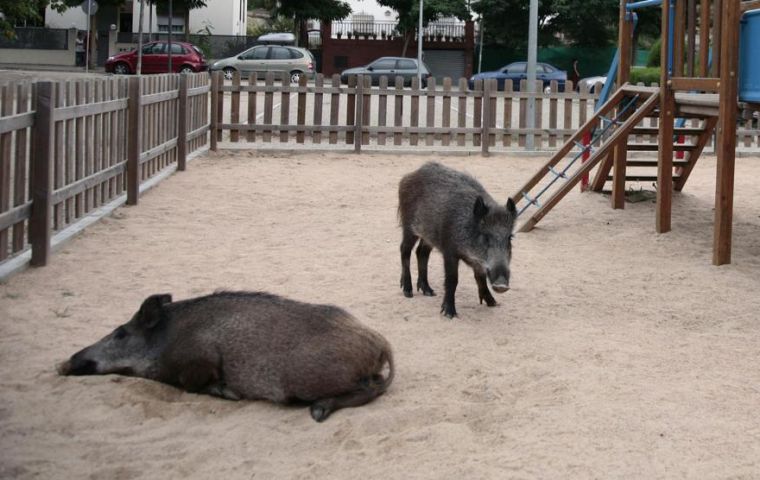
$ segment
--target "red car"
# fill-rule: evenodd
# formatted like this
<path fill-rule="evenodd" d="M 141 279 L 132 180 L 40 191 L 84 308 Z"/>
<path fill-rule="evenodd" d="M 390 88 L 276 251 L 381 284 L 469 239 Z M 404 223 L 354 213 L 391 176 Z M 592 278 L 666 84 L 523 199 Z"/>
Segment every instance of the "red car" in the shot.
<path fill-rule="evenodd" d="M 208 64 L 201 50 L 189 43 L 172 41 L 171 46 L 172 50 L 172 73 L 189 73 L 208 70 Z M 157 41 L 143 44 L 142 69 L 142 74 L 157 73 L 169 73 L 168 56 L 168 41 Z M 108 58 L 105 65 L 106 72 L 120 74 L 130 74 L 136 72 L 138 55 L 137 48 L 129 52 L 119 54 Z"/>

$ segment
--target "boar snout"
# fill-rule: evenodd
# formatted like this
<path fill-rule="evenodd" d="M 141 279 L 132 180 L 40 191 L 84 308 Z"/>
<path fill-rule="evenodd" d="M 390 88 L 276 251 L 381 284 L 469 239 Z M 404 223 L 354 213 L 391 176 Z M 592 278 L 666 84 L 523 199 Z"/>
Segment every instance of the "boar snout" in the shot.
<path fill-rule="evenodd" d="M 58 366 L 58 372 L 62 375 L 92 375 L 97 373 L 97 362 L 88 358 L 80 352 L 71 357 L 71 358 Z"/>
<path fill-rule="evenodd" d="M 492 270 L 490 269 L 487 270 L 488 277 L 491 282 L 492 287 L 495 292 L 499 293 L 504 293 L 510 289 L 509 284 L 509 271 L 504 267 L 500 267 Z"/>
<path fill-rule="evenodd" d="M 66 360 L 56 365 L 56 370 L 58 374 L 64 376 L 69 374 L 71 367 L 71 365 L 70 360 Z"/>

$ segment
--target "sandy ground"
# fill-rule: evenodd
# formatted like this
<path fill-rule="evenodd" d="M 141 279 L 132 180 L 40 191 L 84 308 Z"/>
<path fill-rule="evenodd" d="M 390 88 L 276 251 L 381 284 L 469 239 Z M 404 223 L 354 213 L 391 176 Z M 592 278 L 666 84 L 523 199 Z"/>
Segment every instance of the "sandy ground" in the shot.
<path fill-rule="evenodd" d="M 396 190 L 399 177 L 432 157 L 311 153 L 271 155 L 242 152 L 200 158 L 147 194 L 138 207 L 123 208 L 62 248 L 49 267 L 22 272 L 0 286 L 0 478 L 191 478 L 700 478 L 760 478 L 760 346 L 760 205 L 758 198 L 759 159 L 737 159 L 733 265 L 711 266 L 715 159 L 703 158 L 684 192 L 675 197 L 672 233 L 654 234 L 654 206 L 651 202 L 629 203 L 624 211 L 612 211 L 605 196 L 572 192 L 533 232 L 515 237 L 511 291 L 498 297 L 500 307 L 479 306 L 471 271 L 462 265 L 457 300 L 460 318 L 451 321 L 438 314 L 441 296 L 406 299 L 398 287 L 399 271 Z M 397 376 L 387 395 L 364 407 L 339 411 L 324 424 L 316 424 L 305 409 L 260 402 L 233 402 L 186 393 L 146 380 L 114 376 L 58 377 L 53 365 L 125 322 L 149 293 L 168 292 L 181 299 L 221 289 L 262 289 L 302 300 L 339 304 L 385 335 L 395 349 Z M 445 157 L 440 161 L 475 174 L 496 198 L 504 199 L 535 171 L 541 159 Z M 436 252 L 431 259 L 431 285 L 443 292 L 442 258 Z"/>

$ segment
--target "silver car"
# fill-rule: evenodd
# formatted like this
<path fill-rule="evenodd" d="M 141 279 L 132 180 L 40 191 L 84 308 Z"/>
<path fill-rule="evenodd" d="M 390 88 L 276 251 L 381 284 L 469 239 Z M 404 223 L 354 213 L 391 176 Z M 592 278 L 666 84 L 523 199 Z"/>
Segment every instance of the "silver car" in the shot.
<path fill-rule="evenodd" d="M 256 72 L 258 78 L 263 78 L 267 72 L 275 72 L 275 78 L 285 78 L 289 77 L 291 82 L 297 83 L 302 75 L 312 78 L 315 72 L 315 59 L 309 50 L 297 47 L 276 45 L 257 45 L 235 56 L 216 61 L 209 67 L 210 71 L 223 71 L 225 79 L 230 79 L 237 70 L 244 79 Z"/>
<path fill-rule="evenodd" d="M 417 60 L 413 58 L 399 57 L 382 57 L 365 66 L 347 69 L 341 73 L 341 81 L 346 84 L 349 78 L 360 75 L 369 76 L 373 85 L 378 85 L 381 77 L 387 77 L 389 85 L 393 85 L 397 76 L 403 77 L 405 87 L 411 85 L 412 79 L 416 77 L 418 72 L 417 64 Z M 423 60 L 421 71 L 422 88 L 426 88 L 427 80 L 430 76 L 430 71 Z"/>

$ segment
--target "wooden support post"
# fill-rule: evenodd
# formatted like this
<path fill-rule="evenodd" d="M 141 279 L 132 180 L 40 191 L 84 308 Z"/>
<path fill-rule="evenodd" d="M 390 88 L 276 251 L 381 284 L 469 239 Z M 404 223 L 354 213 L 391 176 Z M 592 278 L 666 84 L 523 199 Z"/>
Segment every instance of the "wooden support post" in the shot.
<path fill-rule="evenodd" d="M 178 114 L 177 121 L 178 125 L 177 136 L 177 170 L 182 171 L 186 170 L 187 145 L 188 121 L 188 78 L 187 74 L 180 74 L 179 81 L 178 108 Z"/>
<path fill-rule="evenodd" d="M 632 44 L 633 30 L 632 20 L 626 11 L 625 7 L 627 0 L 620 0 L 619 31 L 619 41 L 620 49 L 618 71 L 617 75 L 618 79 L 618 85 L 622 85 L 629 81 L 633 48 Z M 628 134 L 613 148 L 613 166 L 614 164 L 611 202 L 612 209 L 624 209 L 625 205 L 625 185 L 627 152 Z M 626 117 L 619 120 L 625 120 Z"/>
<path fill-rule="evenodd" d="M 692 77 L 696 75 L 695 65 L 696 47 L 696 0 L 688 0 L 687 11 L 687 48 L 686 52 L 687 76 Z"/>
<path fill-rule="evenodd" d="M 711 74 L 712 77 L 719 77 L 720 75 L 721 52 L 722 36 L 722 19 L 724 15 L 722 10 L 723 0 L 714 0 L 713 5 L 714 9 L 713 14 L 712 51 L 713 52 L 711 68 L 712 73 Z M 729 2 L 732 0 L 725 0 Z"/>
<path fill-rule="evenodd" d="M 54 144 L 54 106 L 56 102 L 56 91 L 53 82 L 39 82 L 36 86 L 35 104 L 36 114 L 32 136 L 34 140 L 30 185 L 32 201 L 32 210 L 29 225 L 29 236 L 32 251 L 30 265 L 35 266 L 43 266 L 47 264 L 50 255 L 51 237 L 51 216 L 52 210 L 51 199 L 53 186 L 52 181 L 52 164 Z"/>
<path fill-rule="evenodd" d="M 129 79 L 128 117 L 127 160 L 126 168 L 127 172 L 127 205 L 137 205 L 139 196 L 140 172 L 140 155 L 142 151 L 142 110 L 141 101 L 142 89 L 141 84 L 143 76 L 136 76 Z"/>
<path fill-rule="evenodd" d="M 675 103 L 673 91 L 669 83 L 668 71 L 666 67 L 668 55 L 668 42 L 663 40 L 661 50 L 661 77 L 659 127 L 658 181 L 656 215 L 656 232 L 665 233 L 671 230 L 671 217 L 673 186 L 672 178 L 673 152 L 673 136 Z M 662 6 L 662 26 L 661 30 L 663 39 L 668 38 L 670 12 L 669 1 L 663 1 Z"/>
<path fill-rule="evenodd" d="M 709 52 L 710 18 L 710 0 L 701 0 L 700 7 L 699 38 L 700 39 L 699 44 L 700 51 L 699 52 L 699 73 L 700 77 L 707 77 L 708 75 Z"/>
<path fill-rule="evenodd" d="M 724 0 L 724 7 L 721 30 L 723 34 L 721 46 L 719 109 L 719 119 L 716 146 L 717 159 L 713 253 L 713 265 L 719 265 L 731 263 L 732 221 L 736 140 L 738 58 L 740 6 L 739 0 Z"/>
<path fill-rule="evenodd" d="M 686 13 L 685 4 L 686 0 L 675 0 L 674 30 L 673 39 L 674 37 L 673 51 L 673 76 L 683 76 L 684 58 L 685 17 Z"/>
<path fill-rule="evenodd" d="M 217 132 L 220 119 L 219 118 L 219 110 L 217 106 L 218 103 L 223 101 L 223 95 L 221 95 L 219 90 L 221 82 L 221 77 L 222 73 L 217 71 L 212 73 L 211 80 L 211 100 L 210 123 L 210 151 L 218 151 L 218 136 Z"/>

